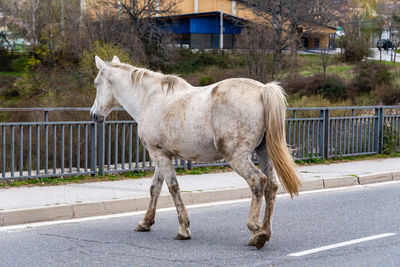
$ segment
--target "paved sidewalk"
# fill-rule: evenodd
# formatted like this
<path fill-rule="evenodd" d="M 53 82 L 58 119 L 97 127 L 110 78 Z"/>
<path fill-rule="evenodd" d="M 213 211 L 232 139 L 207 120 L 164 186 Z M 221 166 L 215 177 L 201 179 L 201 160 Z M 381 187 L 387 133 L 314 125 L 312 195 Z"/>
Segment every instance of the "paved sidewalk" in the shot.
<path fill-rule="evenodd" d="M 142 179 L 132 179 L 126 180 L 88 183 L 51 186 L 23 187 L 4 189 L 0 189 L 0 209 L 4 210 L 35 207 L 98 201 L 104 201 L 116 199 L 136 198 L 149 196 L 149 190 L 151 183 L 151 178 L 144 178 Z M 299 167 L 303 181 L 318 180 L 354 175 L 358 176 L 372 173 L 393 172 L 400 171 L 400 158 L 392 158 L 387 159 L 368 161 L 355 161 L 343 163 L 318 165 L 303 166 Z M 212 174 L 192 175 L 177 176 L 182 191 L 199 192 L 209 190 L 215 190 L 246 187 L 247 184 L 244 179 L 234 172 Z M 161 194 L 169 194 L 166 184 L 164 183 Z"/>

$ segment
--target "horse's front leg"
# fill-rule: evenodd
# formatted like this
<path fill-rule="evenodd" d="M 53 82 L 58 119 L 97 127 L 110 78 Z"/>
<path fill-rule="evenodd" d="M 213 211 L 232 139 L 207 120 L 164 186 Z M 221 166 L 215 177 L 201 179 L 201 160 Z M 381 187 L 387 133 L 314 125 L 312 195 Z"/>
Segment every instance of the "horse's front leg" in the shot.
<path fill-rule="evenodd" d="M 163 175 L 164 176 L 177 211 L 178 215 L 179 226 L 177 234 L 175 239 L 180 240 L 185 240 L 191 238 L 191 233 L 189 228 L 190 224 L 189 217 L 181 196 L 180 191 L 179 185 L 176 176 L 176 172 L 170 160 L 168 166 L 161 168 Z"/>
<path fill-rule="evenodd" d="M 136 231 L 144 232 L 145 231 L 150 231 L 152 226 L 155 222 L 155 218 L 157 202 L 160 192 L 161 191 L 164 179 L 162 175 L 161 175 L 158 167 L 156 167 L 152 182 L 152 184 L 150 188 L 150 192 L 151 198 L 148 209 L 147 210 L 145 216 L 138 224 L 136 228 Z"/>

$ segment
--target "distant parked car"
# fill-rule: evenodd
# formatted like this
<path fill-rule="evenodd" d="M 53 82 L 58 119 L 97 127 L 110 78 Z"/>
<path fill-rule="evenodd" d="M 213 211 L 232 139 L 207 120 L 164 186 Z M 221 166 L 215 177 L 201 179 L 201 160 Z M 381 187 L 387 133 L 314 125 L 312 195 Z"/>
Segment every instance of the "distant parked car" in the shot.
<path fill-rule="evenodd" d="M 393 49 L 394 47 L 393 43 L 390 40 L 386 39 L 381 39 L 377 41 L 377 47 L 379 50 L 383 49 L 387 51 L 390 49 Z"/>

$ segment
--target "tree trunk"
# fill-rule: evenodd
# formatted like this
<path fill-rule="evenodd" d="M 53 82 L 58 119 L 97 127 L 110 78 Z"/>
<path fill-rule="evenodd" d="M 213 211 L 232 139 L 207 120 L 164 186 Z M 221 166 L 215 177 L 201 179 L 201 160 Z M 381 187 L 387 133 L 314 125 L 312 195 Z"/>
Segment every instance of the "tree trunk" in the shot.
<path fill-rule="evenodd" d="M 295 69 L 294 73 L 295 79 L 297 79 L 298 69 L 298 61 L 297 44 L 296 39 L 292 41 L 290 47 L 291 53 L 290 53 L 293 61 L 294 71 Z"/>
<path fill-rule="evenodd" d="M 272 73 L 272 78 L 275 79 L 276 75 L 276 74 L 282 67 L 282 51 L 280 47 L 278 47 L 274 49 L 274 57 L 273 55 L 274 61 L 274 65 Z"/>
<path fill-rule="evenodd" d="M 62 18 L 60 18 L 61 30 L 62 39 L 64 42 L 65 37 L 64 24 L 64 0 L 61 0 L 61 13 L 60 17 Z"/>

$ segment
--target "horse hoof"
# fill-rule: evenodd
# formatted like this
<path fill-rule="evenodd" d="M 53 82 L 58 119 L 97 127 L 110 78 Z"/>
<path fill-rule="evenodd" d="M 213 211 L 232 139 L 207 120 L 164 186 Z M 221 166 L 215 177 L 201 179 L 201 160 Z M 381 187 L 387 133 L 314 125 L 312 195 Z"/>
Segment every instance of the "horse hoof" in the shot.
<path fill-rule="evenodd" d="M 183 228 L 181 225 L 178 230 L 177 234 L 175 238 L 175 240 L 187 240 L 191 238 L 191 233 L 189 229 L 190 228 Z"/>
<path fill-rule="evenodd" d="M 143 225 L 139 223 L 136 228 L 135 231 L 140 232 L 149 232 L 151 230 L 151 226 L 149 226 Z"/>
<path fill-rule="evenodd" d="M 257 249 L 259 249 L 263 248 L 265 244 L 268 239 L 267 234 L 265 232 L 261 232 L 257 234 L 254 237 L 254 243 Z"/>
<path fill-rule="evenodd" d="M 252 237 L 248 243 L 248 246 L 255 246 L 255 242 L 253 238 Z"/>
<path fill-rule="evenodd" d="M 189 235 L 185 235 L 178 233 L 177 233 L 176 237 L 173 239 L 178 240 L 187 240 L 191 239 L 191 236 Z"/>

